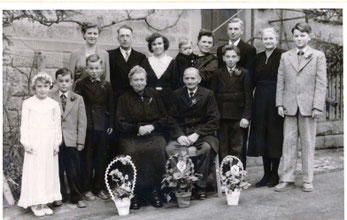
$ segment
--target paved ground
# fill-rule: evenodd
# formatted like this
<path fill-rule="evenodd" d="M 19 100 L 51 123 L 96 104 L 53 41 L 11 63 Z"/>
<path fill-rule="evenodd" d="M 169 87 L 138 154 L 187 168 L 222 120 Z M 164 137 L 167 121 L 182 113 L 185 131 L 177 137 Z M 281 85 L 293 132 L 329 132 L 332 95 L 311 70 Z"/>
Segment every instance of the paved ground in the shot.
<path fill-rule="evenodd" d="M 238 206 L 228 206 L 224 196 L 219 198 L 215 194 L 209 195 L 209 199 L 202 201 L 192 201 L 191 206 L 187 208 L 180 209 L 173 203 L 166 204 L 165 207 L 157 209 L 150 206 L 142 207 L 138 211 L 131 210 L 130 216 L 122 217 L 118 216 L 115 206 L 111 200 L 106 201 L 98 200 L 91 202 L 87 202 L 89 208 L 83 209 L 79 209 L 75 206 L 71 204 L 67 204 L 54 210 L 55 214 L 51 217 L 41 217 L 40 219 L 107 219 L 139 219 L 143 220 L 166 219 L 178 219 L 251 219 L 296 219 L 313 219 L 317 220 L 324 219 L 344 219 L 344 188 L 343 149 L 333 149 L 331 150 L 322 150 L 316 151 L 315 166 L 315 177 L 314 184 L 315 190 L 311 193 L 306 193 L 301 191 L 302 180 L 300 171 L 297 180 L 295 189 L 281 193 L 274 192 L 272 188 L 265 187 L 259 188 L 251 187 L 241 193 L 240 201 Z M 38 219 L 29 211 L 15 206 L 2 209 L 4 219 Z M 262 166 L 254 166 L 248 168 L 248 173 L 247 180 L 254 185 L 262 176 Z M 301 168 L 301 162 L 299 161 L 298 168 Z"/>

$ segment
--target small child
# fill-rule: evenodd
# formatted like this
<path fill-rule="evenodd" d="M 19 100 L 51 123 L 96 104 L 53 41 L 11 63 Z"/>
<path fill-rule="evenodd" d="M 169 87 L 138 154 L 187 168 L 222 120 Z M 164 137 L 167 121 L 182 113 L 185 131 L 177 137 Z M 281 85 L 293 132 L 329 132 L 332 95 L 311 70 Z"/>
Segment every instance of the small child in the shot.
<path fill-rule="evenodd" d="M 58 163 L 58 156 L 59 146 L 62 140 L 61 123 L 61 116 L 60 107 L 58 103 L 47 96 L 53 86 L 53 80 L 50 75 L 44 72 L 40 72 L 33 77 L 31 85 L 35 95 L 27 99 L 23 102 L 22 111 L 21 125 L 20 129 L 21 137 L 20 141 L 23 145 L 25 150 L 22 179 L 21 193 L 18 206 L 25 208 L 30 207 L 35 216 L 53 215 L 53 211 L 46 204 L 62 199 L 60 191 Z"/>
<path fill-rule="evenodd" d="M 221 119 L 220 142 L 220 150 L 219 154 L 221 159 L 228 155 L 233 155 L 240 158 L 243 144 L 244 134 L 244 129 L 248 127 L 251 114 L 251 102 L 252 98 L 251 93 L 251 80 L 247 70 L 236 65 L 240 58 L 240 50 L 235 46 L 230 46 L 228 45 L 222 48 L 223 60 L 227 65 L 216 70 L 212 82 L 212 89 L 214 90 L 217 100 L 222 120 Z"/>
<path fill-rule="evenodd" d="M 195 63 L 197 55 L 196 56 L 193 52 L 192 42 L 186 38 L 180 38 L 179 41 L 179 52 L 175 59 L 176 61 L 178 77 L 179 77 L 179 84 L 180 82 L 179 88 L 180 88 L 184 85 L 183 82 L 183 74 L 185 69 L 189 67 L 193 67 Z"/>
<path fill-rule="evenodd" d="M 59 173 L 61 190 L 63 201 L 67 199 L 67 195 L 65 183 L 64 172 L 66 172 L 68 182 L 70 189 L 70 199 L 73 204 L 77 204 L 77 207 L 85 209 L 86 205 L 83 201 L 83 198 L 80 180 L 81 175 L 80 170 L 80 160 L 79 151 L 82 151 L 84 147 L 87 124 L 87 120 L 83 98 L 79 95 L 71 91 L 70 90 L 73 84 L 72 73 L 68 68 L 61 68 L 56 73 L 56 77 L 58 88 L 59 89 L 50 96 L 59 103 L 61 107 L 63 142 L 60 147 L 59 156 Z M 62 205 L 62 201 L 57 201 L 53 204 L 57 206 Z"/>
<path fill-rule="evenodd" d="M 107 164 L 107 135 L 111 134 L 113 130 L 113 124 L 114 110 L 115 106 L 112 89 L 110 83 L 100 78 L 104 71 L 103 68 L 102 61 L 98 55 L 94 54 L 88 57 L 86 61 L 86 66 L 89 77 L 87 77 L 76 83 L 75 91 L 83 97 L 85 104 L 87 119 L 87 131 L 85 148 L 81 152 L 81 167 L 83 188 L 87 201 L 96 200 L 92 193 L 105 200 L 109 198 L 108 194 L 105 191 L 104 175 Z"/>

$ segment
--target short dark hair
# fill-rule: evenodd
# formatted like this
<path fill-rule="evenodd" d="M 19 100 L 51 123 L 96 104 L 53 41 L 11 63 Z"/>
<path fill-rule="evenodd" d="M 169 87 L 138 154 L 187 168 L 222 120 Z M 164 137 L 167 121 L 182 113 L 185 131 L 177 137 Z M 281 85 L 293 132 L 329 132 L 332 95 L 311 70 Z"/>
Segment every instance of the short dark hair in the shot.
<path fill-rule="evenodd" d="M 293 27 L 291 31 L 293 35 L 295 30 L 299 30 L 301 32 L 305 32 L 309 34 L 310 34 L 312 30 L 311 26 L 307 23 L 303 22 L 300 22 L 298 23 Z"/>
<path fill-rule="evenodd" d="M 88 29 L 93 28 L 97 28 L 98 30 L 99 35 L 101 31 L 100 27 L 96 24 L 91 23 L 87 22 L 89 23 L 84 23 L 81 25 L 81 29 L 83 36 L 84 40 L 85 39 L 84 35 Z"/>
<path fill-rule="evenodd" d="M 65 76 L 66 75 L 70 75 L 71 79 L 73 79 L 73 75 L 71 71 L 67 68 L 62 68 L 58 70 L 57 70 L 55 75 L 56 79 L 57 79 L 59 75 Z"/>
<path fill-rule="evenodd" d="M 147 37 L 146 40 L 148 43 L 148 47 L 149 51 L 153 53 L 152 46 L 152 44 L 156 39 L 161 37 L 163 39 L 164 47 L 164 51 L 168 49 L 169 47 L 169 41 L 166 37 L 161 34 L 157 32 L 155 33 L 154 33 Z"/>
<path fill-rule="evenodd" d="M 100 63 L 102 66 L 103 62 L 101 58 L 96 54 L 93 54 L 91 55 L 86 58 L 86 66 L 88 66 L 88 62 L 100 62 Z"/>
<path fill-rule="evenodd" d="M 212 37 L 213 41 L 213 46 L 214 44 L 214 36 L 212 32 L 208 30 L 202 29 L 199 31 L 198 37 L 198 41 L 200 41 L 203 36 Z"/>
<path fill-rule="evenodd" d="M 240 55 L 240 51 L 238 47 L 230 45 L 225 45 L 222 49 L 222 55 L 224 56 L 227 51 L 233 51 L 231 50 L 235 51 L 235 52 L 239 57 Z"/>
<path fill-rule="evenodd" d="M 126 25 L 124 25 L 120 26 L 117 30 L 118 35 L 120 30 L 121 29 L 127 29 L 131 31 L 133 34 L 133 30 L 130 26 Z"/>

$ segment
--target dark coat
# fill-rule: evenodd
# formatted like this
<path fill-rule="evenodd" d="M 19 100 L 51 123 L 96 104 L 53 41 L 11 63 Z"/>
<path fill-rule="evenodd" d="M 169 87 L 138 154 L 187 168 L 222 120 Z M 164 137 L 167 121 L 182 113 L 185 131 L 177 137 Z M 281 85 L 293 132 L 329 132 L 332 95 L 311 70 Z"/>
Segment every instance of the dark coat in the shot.
<path fill-rule="evenodd" d="M 227 67 L 223 67 L 216 70 L 214 78 L 212 80 L 212 88 L 215 93 L 222 119 L 230 119 L 239 120 L 243 118 L 251 119 L 251 104 L 252 100 L 251 85 L 251 80 L 248 72 L 246 69 L 236 66 L 237 69 L 241 70 L 241 75 L 237 76 L 234 74 L 230 75 L 227 69 Z"/>
<path fill-rule="evenodd" d="M 128 74 L 130 72 L 131 68 L 135 66 L 140 64 L 146 57 L 145 55 L 133 49 L 132 50 L 129 57 L 127 63 L 122 55 L 119 47 L 116 49 L 108 51 L 109 55 L 110 75 L 110 79 L 115 98 L 117 100 L 119 96 L 125 92 L 127 90 L 132 90 L 132 88 L 129 83 Z"/>
<path fill-rule="evenodd" d="M 215 100 L 214 95 L 212 91 L 205 88 L 199 86 L 192 100 L 188 95 L 187 88 L 181 88 L 174 91 L 174 104 L 170 110 L 170 119 L 173 119 L 173 123 L 169 124 L 172 126 L 170 130 L 170 134 L 173 139 L 177 139 L 179 137 L 183 135 L 187 136 L 193 133 L 196 133 L 200 135 L 199 140 L 205 137 L 212 137 L 206 141 L 210 143 L 215 151 L 218 152 L 218 141 L 213 139 L 216 133 L 219 128 L 219 122 L 220 116 L 217 104 Z"/>
<path fill-rule="evenodd" d="M 240 59 L 237 64 L 237 65 L 246 69 L 247 69 L 251 77 L 253 76 L 254 72 L 255 65 L 256 51 L 255 47 L 246 43 L 241 40 L 240 40 L 237 46 L 239 48 L 240 52 Z M 226 44 L 221 46 L 217 49 L 218 63 L 219 68 L 226 66 L 224 60 L 223 62 L 222 49 Z"/>
<path fill-rule="evenodd" d="M 113 94 L 112 88 L 110 83 L 106 81 L 92 83 L 89 77 L 87 77 L 80 81 L 76 84 L 75 92 L 79 94 L 83 97 L 85 103 L 87 118 L 87 129 L 89 130 L 93 129 L 99 131 L 105 131 L 109 128 L 113 128 L 114 113 L 115 109 Z"/>
<path fill-rule="evenodd" d="M 176 65 L 177 69 L 177 73 L 179 80 L 179 87 L 177 88 L 180 88 L 184 86 L 183 79 L 183 74 L 186 68 L 191 67 L 195 66 L 196 61 L 198 56 L 193 53 L 192 54 L 188 56 L 181 53 L 178 53 L 178 54 L 175 58 Z"/>
<path fill-rule="evenodd" d="M 259 53 L 256 58 L 256 66 L 254 78 L 255 93 L 252 105 L 252 115 L 251 128 L 249 140 L 248 153 L 249 156 L 264 156 L 272 158 L 280 158 L 282 154 L 283 132 L 283 118 L 278 115 L 276 106 L 275 105 L 276 91 L 277 77 L 281 56 L 284 51 L 276 48 L 272 53 L 266 63 L 266 56 L 265 52 Z"/>
<path fill-rule="evenodd" d="M 140 126 L 152 124 L 154 127 L 154 131 L 149 135 L 160 135 L 167 127 L 168 120 L 167 113 L 162 103 L 161 99 L 159 95 L 154 89 L 150 88 L 145 88 L 142 101 L 140 96 L 132 90 L 127 91 L 119 98 L 118 103 L 116 115 L 117 128 L 118 128 L 121 137 L 124 136 L 128 137 L 129 136 L 136 137 Z"/>
<path fill-rule="evenodd" d="M 196 62 L 194 63 L 194 67 L 198 69 L 201 77 L 202 77 L 202 79 L 200 85 L 206 88 L 210 89 L 210 86 L 211 80 L 214 74 L 214 72 L 218 67 L 218 59 L 215 55 L 211 54 L 207 54 L 203 56 L 199 56 L 196 58 Z"/>

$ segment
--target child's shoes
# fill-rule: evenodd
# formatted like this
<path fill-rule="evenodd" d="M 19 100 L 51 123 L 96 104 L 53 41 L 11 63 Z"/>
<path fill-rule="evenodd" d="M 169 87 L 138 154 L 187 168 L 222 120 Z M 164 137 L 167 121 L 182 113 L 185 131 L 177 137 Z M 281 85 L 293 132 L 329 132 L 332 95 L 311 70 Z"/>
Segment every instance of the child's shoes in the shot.
<path fill-rule="evenodd" d="M 53 210 L 48 207 L 47 204 L 43 204 L 42 206 L 41 204 L 42 209 L 46 216 L 47 215 L 53 215 Z"/>
<path fill-rule="evenodd" d="M 35 206 L 31 206 L 31 209 L 35 216 L 40 217 L 44 216 L 45 214 L 44 210 L 39 206 L 41 205 L 33 205 Z"/>

